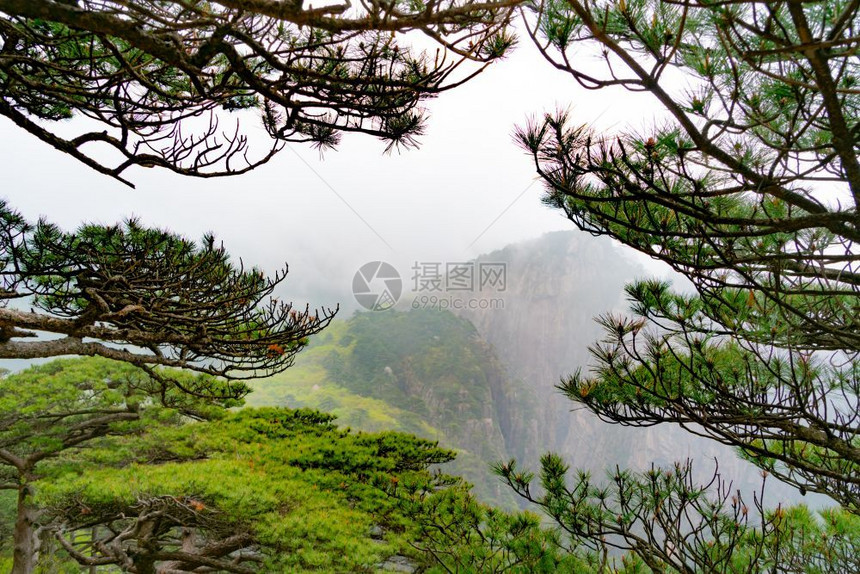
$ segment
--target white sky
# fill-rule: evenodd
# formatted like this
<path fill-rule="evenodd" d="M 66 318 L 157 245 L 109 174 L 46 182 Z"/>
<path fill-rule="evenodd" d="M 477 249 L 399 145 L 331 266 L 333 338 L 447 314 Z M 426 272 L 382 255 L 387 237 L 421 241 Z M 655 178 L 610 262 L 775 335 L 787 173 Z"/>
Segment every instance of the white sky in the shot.
<path fill-rule="evenodd" d="M 525 36 L 514 53 L 477 78 L 429 103 L 430 119 L 419 149 L 384 156 L 384 144 L 369 136 L 351 135 L 322 158 L 309 146 L 293 145 L 267 164 L 244 176 L 204 180 L 177 176 L 162 170 L 137 169 L 127 174 L 137 186 L 136 191 L 92 170 L 0 119 L 0 195 L 32 221 L 42 215 L 68 229 L 85 222 L 111 223 L 135 215 L 148 225 L 165 227 L 196 239 L 213 230 L 232 254 L 271 273 L 287 261 L 291 271 L 281 295 L 299 304 L 354 307 L 350 292 L 353 274 L 364 261 L 381 260 L 392 262 L 406 279 L 413 261 L 459 262 L 508 244 L 555 230 L 574 228 L 561 214 L 540 204 L 542 190 L 530 158 L 512 142 L 513 127 L 536 113 L 572 106 L 574 121 L 618 129 L 642 127 L 654 122 L 654 106 L 647 96 L 622 92 L 587 92 L 543 60 Z M 270 142 L 254 120 L 262 148 Z"/>

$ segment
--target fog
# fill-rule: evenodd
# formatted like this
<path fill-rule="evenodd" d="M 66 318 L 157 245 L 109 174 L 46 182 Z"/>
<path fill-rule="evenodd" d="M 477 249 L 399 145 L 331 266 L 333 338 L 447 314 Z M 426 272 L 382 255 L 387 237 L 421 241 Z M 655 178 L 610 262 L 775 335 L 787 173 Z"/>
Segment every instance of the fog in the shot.
<path fill-rule="evenodd" d="M 428 103 L 430 118 L 419 149 L 384 154 L 384 143 L 364 135 L 347 135 L 337 149 L 321 155 L 308 145 L 291 144 L 269 163 L 241 177 L 196 180 L 156 169 L 136 168 L 127 175 L 137 185 L 134 190 L 87 167 L 30 136 L 6 120 L 0 120 L 0 156 L 4 167 L 0 195 L 32 221 L 41 215 L 69 230 L 84 222 L 113 223 L 127 217 L 138 217 L 148 225 L 165 227 L 195 239 L 212 230 L 234 256 L 271 273 L 289 262 L 290 275 L 278 294 L 301 305 L 355 308 L 350 289 L 353 275 L 361 264 L 375 260 L 390 261 L 400 272 L 407 288 L 413 263 L 463 261 L 514 242 L 573 226 L 560 213 L 541 204 L 542 189 L 530 158 L 512 142 L 513 128 L 535 114 L 571 107 L 574 120 L 610 129 L 642 128 L 655 121 L 655 108 L 649 98 L 620 91 L 588 92 L 544 61 L 526 37 L 511 57 L 491 67 L 474 80 Z M 243 118 L 243 127 L 261 151 L 271 144 L 256 117 Z M 655 262 L 648 269 L 662 272 Z"/>

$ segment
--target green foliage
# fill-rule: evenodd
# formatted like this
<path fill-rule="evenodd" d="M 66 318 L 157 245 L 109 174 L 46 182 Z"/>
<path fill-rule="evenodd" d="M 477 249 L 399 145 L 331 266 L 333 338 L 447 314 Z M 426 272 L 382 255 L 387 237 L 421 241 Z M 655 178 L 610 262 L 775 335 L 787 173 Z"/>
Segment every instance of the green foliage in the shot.
<path fill-rule="evenodd" d="M 407 523 L 394 509 L 387 495 L 376 485 L 405 480 L 429 480 L 426 466 L 452 459 L 453 454 L 428 441 L 397 433 L 357 434 L 333 426 L 332 417 L 311 410 L 267 409 L 243 409 L 216 421 L 191 424 L 176 428 L 159 428 L 139 440 L 171 453 L 175 461 L 152 465 L 148 459 L 151 448 L 135 448 L 136 460 L 112 468 L 101 466 L 63 475 L 42 488 L 37 501 L 61 522 L 63 534 L 94 524 L 109 524 L 116 529 L 128 528 L 143 506 L 159 503 L 172 508 L 176 523 L 164 525 L 163 537 L 151 543 L 163 550 L 172 547 L 171 528 L 194 527 L 211 539 L 239 532 L 251 535 L 247 546 L 256 548 L 263 555 L 261 568 L 267 571 L 371 572 L 392 555 L 410 550 L 404 541 Z M 380 527 L 386 534 L 373 540 L 370 533 Z"/>
<path fill-rule="evenodd" d="M 488 387 L 484 352 L 475 343 L 479 336 L 469 322 L 450 313 L 430 310 L 414 310 L 407 313 L 356 314 L 350 322 L 351 351 L 340 364 L 334 356 L 330 370 L 338 383 L 346 385 L 359 394 L 381 398 L 402 409 L 425 414 L 428 407 L 421 399 L 410 393 L 409 384 L 415 379 L 429 383 L 437 400 L 449 405 L 457 405 L 458 415 L 482 416 L 485 400 L 478 392 L 462 393 L 465 386 L 475 390 Z M 447 422 L 455 423 L 452 416 Z"/>
<path fill-rule="evenodd" d="M 14 528 L 15 552 L 16 557 L 34 555 L 36 538 L 50 540 L 50 519 L 32 503 L 32 494 L 68 472 L 79 473 L 94 467 L 122 463 L 137 449 L 128 440 L 144 435 L 149 429 L 183 425 L 189 419 L 216 419 L 224 415 L 226 408 L 243 404 L 235 395 L 235 386 L 209 376 L 164 369 L 147 373 L 135 366 L 100 358 L 55 360 L 0 379 L 0 485 L 10 497 L 3 496 L 0 520 L 2 532 L 11 535 L 16 520 L 28 528 Z M 68 565 L 62 556 L 51 553 L 46 548 L 41 567 L 45 572 L 59 572 Z M 163 460 L 165 455 L 163 448 L 143 449 L 152 460 Z M 202 398 L 186 393 L 187 388 L 204 388 L 211 392 Z M 16 563 L 16 569 L 25 567 Z"/>
<path fill-rule="evenodd" d="M 0 559 L 10 551 L 13 532 L 13 526 L 15 521 L 17 500 L 17 492 L 10 490 L 2 490 L 0 493 Z"/>
<path fill-rule="evenodd" d="M 439 437 L 441 432 L 430 424 L 419 414 L 399 408 L 382 397 L 362 395 L 353 390 L 354 385 L 364 385 L 360 378 L 344 380 L 347 369 L 343 368 L 344 357 L 351 353 L 355 339 L 350 332 L 350 322 L 334 321 L 324 332 L 315 337 L 294 366 L 284 373 L 252 384 L 254 391 L 247 399 L 250 406 L 267 406 L 280 405 L 295 408 L 306 407 L 318 409 L 337 415 L 340 424 L 368 431 L 378 431 L 389 429 L 431 437 Z M 333 371 L 339 373 L 343 384 L 334 379 Z"/>
<path fill-rule="evenodd" d="M 777 568 L 787 571 L 814 574 L 853 572 L 860 568 L 860 558 L 857 553 L 857 549 L 860 544 L 860 519 L 856 515 L 837 508 L 831 508 L 815 514 L 803 505 L 784 509 L 778 509 L 769 513 L 767 517 L 775 526 L 778 534 L 765 541 L 763 550 L 762 565 L 770 569 Z M 755 539 L 751 544 L 759 544 L 761 534 L 755 533 L 750 536 Z"/>
<path fill-rule="evenodd" d="M 749 503 L 716 472 L 709 484 L 699 485 L 693 482 L 690 463 L 663 469 L 655 467 L 645 472 L 637 473 L 615 468 L 602 482 L 579 470 L 570 478 L 569 468 L 557 454 L 542 456 L 538 490 L 532 473 L 519 470 L 513 461 L 496 467 L 499 476 L 518 493 L 541 508 L 565 532 L 571 536 L 574 549 L 588 565 L 600 564 L 598 572 L 751 573 L 766 572 L 842 573 L 855 571 L 858 564 L 856 549 L 860 543 L 860 517 L 839 508 L 824 510 L 817 516 L 804 506 L 763 510 L 761 492 Z"/>
<path fill-rule="evenodd" d="M 224 408 L 241 405 L 243 401 L 235 398 L 229 383 L 206 376 L 172 370 L 161 371 L 158 380 L 133 365 L 98 358 L 62 359 L 35 366 L 0 379 L 0 463 L 6 486 L 15 485 L 35 472 L 43 478 L 48 469 L 45 464 L 62 454 L 104 443 L 107 437 L 140 434 L 152 426 L 178 425 L 188 418 L 203 419 L 223 416 Z M 179 389 L 203 385 L 226 398 L 197 398 Z M 69 464 L 71 460 L 68 455 L 63 464 Z"/>
<path fill-rule="evenodd" d="M 399 507 L 410 519 L 411 544 L 435 562 L 430 572 L 492 573 L 522 573 L 587 572 L 586 563 L 566 550 L 557 532 L 542 528 L 540 518 L 529 512 L 506 512 L 483 505 L 477 501 L 464 485 L 455 483 L 446 488 L 432 488 L 426 482 L 399 484 L 397 489 L 389 488 Z"/>
<path fill-rule="evenodd" d="M 514 498 L 500 488 L 487 469 L 495 461 L 517 454 L 508 451 L 508 421 L 498 395 L 517 404 L 517 415 L 528 420 L 534 411 L 534 401 L 511 380 L 490 349 L 469 322 L 448 312 L 414 310 L 406 313 L 358 313 L 347 322 L 334 322 L 310 344 L 295 366 L 282 374 L 258 383 L 248 401 L 253 406 L 276 405 L 322 409 L 336 414 L 341 424 L 368 431 L 391 429 L 437 439 L 447 447 L 458 449 L 458 459 L 449 465 L 448 472 L 463 476 L 473 484 L 483 501 L 514 507 Z"/>

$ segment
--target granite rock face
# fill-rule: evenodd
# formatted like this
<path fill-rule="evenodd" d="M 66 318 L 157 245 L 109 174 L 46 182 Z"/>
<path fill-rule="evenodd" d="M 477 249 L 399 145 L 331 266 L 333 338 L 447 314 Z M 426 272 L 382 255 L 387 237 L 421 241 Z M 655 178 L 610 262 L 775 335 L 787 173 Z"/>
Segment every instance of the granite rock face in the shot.
<path fill-rule="evenodd" d="M 738 458 L 732 449 L 694 435 L 674 425 L 645 428 L 631 428 L 605 423 L 566 398 L 555 387 L 562 378 L 580 369 L 587 370 L 592 362 L 587 348 L 603 336 L 593 317 L 606 313 L 625 313 L 627 308 L 623 286 L 634 279 L 647 277 L 648 273 L 606 238 L 600 238 L 578 231 L 552 233 L 481 256 L 476 261 L 505 262 L 507 278 L 505 291 L 481 296 L 504 298 L 504 308 L 460 311 L 495 350 L 513 378 L 522 382 L 537 403 L 539 415 L 536 420 L 537 449 L 528 435 L 520 444 L 513 440 L 512 450 L 524 453 L 523 461 L 533 466 L 541 452 L 552 451 L 562 454 L 573 467 L 586 469 L 598 478 L 616 466 L 642 469 L 692 458 L 696 475 L 700 480 L 707 480 L 714 471 L 717 458 L 722 476 L 734 481 L 735 487 L 748 492 L 759 487 L 761 480 L 758 469 Z M 769 501 L 798 498 L 795 490 L 771 481 Z"/>

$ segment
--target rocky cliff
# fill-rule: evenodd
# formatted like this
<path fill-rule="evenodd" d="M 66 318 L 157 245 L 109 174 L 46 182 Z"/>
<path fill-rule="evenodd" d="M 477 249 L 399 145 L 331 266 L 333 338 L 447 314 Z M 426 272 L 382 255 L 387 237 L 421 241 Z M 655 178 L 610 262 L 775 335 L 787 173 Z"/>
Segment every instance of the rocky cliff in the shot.
<path fill-rule="evenodd" d="M 691 457 L 700 480 L 707 479 L 714 470 L 715 459 L 719 460 L 721 473 L 746 491 L 759 487 L 761 479 L 758 470 L 738 458 L 732 450 L 671 425 L 648 428 L 627 428 L 604 423 L 560 394 L 555 388 L 561 378 L 579 369 L 587 369 L 590 362 L 588 347 L 603 335 L 593 319 L 597 314 L 626 311 L 623 284 L 647 273 L 629 259 L 608 239 L 593 237 L 581 231 L 551 233 L 531 241 L 515 244 L 480 257 L 476 261 L 506 263 L 507 281 L 505 292 L 490 294 L 504 299 L 504 308 L 460 311 L 461 316 L 470 320 L 485 339 L 494 347 L 513 378 L 522 380 L 539 405 L 537 432 L 540 447 L 536 453 L 526 446 L 525 462 L 532 465 L 542 451 L 560 452 L 573 466 L 591 471 L 596 476 L 604 476 L 605 470 L 616 466 L 646 469 L 653 463 L 664 465 Z M 770 501 L 796 497 L 795 490 L 774 484 L 769 497 Z"/>

